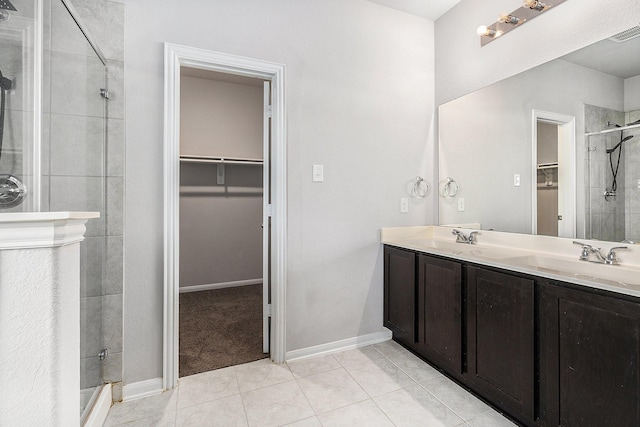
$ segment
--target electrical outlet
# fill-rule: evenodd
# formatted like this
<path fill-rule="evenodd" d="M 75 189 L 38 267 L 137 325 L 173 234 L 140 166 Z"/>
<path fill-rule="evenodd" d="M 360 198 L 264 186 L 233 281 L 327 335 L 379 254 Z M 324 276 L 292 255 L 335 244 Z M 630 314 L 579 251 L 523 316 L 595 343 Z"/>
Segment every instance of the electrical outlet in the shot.
<path fill-rule="evenodd" d="M 403 213 L 408 213 L 409 211 L 409 205 L 408 198 L 400 198 L 400 212 Z"/>
<path fill-rule="evenodd" d="M 461 212 L 465 211 L 465 199 L 463 198 L 459 198 L 457 199 L 458 207 L 458 211 Z"/>

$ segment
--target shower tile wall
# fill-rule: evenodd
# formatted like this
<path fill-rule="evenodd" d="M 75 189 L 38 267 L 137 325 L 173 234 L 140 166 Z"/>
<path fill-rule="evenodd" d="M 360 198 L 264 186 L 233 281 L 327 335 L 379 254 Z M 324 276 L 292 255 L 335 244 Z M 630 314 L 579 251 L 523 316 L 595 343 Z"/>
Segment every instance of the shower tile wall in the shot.
<path fill-rule="evenodd" d="M 625 210 L 626 222 L 625 220 L 626 227 L 625 238 L 637 243 L 640 242 L 640 129 L 633 129 L 625 132 L 625 136 L 632 135 L 635 137 L 625 143 L 625 186 L 626 190 L 625 197 L 626 206 Z M 625 123 L 631 123 L 640 120 L 640 110 L 636 110 L 625 113 Z"/>
<path fill-rule="evenodd" d="M 113 382 L 114 402 L 122 399 L 122 353 L 123 331 L 123 247 L 125 138 L 124 131 L 124 3 L 106 0 L 71 0 L 74 6 L 94 39 L 107 59 L 107 84 L 111 94 L 107 106 L 106 213 L 105 222 L 104 269 L 101 293 L 102 346 L 109 349 L 109 355 L 102 365 L 102 381 Z"/>
<path fill-rule="evenodd" d="M 617 195 L 606 202 L 604 196 L 605 190 L 612 186 L 612 174 L 606 149 L 611 148 L 619 142 L 620 134 L 614 131 L 613 133 L 589 137 L 588 142 L 589 146 L 588 165 L 589 181 L 587 199 L 587 214 L 586 221 L 588 238 L 609 241 L 622 241 L 625 237 L 625 161 L 626 151 L 623 149 L 621 162 L 617 180 L 618 184 Z M 585 132 L 594 132 L 607 129 L 606 125 L 608 121 L 621 124 L 625 121 L 625 113 L 590 105 L 585 105 Z M 614 154 L 614 167 L 617 158 Z"/>

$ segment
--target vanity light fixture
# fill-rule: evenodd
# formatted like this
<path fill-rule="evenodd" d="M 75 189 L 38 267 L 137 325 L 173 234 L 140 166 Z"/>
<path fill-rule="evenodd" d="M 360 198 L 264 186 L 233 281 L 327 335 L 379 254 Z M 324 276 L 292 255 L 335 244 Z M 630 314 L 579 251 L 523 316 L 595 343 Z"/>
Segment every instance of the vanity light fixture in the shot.
<path fill-rule="evenodd" d="M 488 26 L 482 25 L 477 29 L 477 33 L 480 37 L 481 46 L 483 46 L 511 30 L 538 16 L 549 9 L 562 3 L 568 0 L 545 0 L 545 2 L 538 0 L 523 0 L 523 6 L 510 13 L 503 12 L 498 18 L 498 21 Z"/>

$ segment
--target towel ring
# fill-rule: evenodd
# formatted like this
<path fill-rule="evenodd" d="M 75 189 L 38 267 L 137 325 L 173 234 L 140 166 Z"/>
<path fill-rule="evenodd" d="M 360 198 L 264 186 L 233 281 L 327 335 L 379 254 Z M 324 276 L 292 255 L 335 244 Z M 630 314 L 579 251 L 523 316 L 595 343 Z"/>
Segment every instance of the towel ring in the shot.
<path fill-rule="evenodd" d="M 454 197 L 458 194 L 459 190 L 459 185 L 456 181 L 449 177 L 446 180 L 446 182 L 443 187 L 443 195 L 446 197 Z"/>
<path fill-rule="evenodd" d="M 417 176 L 412 188 L 412 196 L 415 197 L 424 198 L 429 194 L 430 188 L 429 184 L 421 177 Z"/>

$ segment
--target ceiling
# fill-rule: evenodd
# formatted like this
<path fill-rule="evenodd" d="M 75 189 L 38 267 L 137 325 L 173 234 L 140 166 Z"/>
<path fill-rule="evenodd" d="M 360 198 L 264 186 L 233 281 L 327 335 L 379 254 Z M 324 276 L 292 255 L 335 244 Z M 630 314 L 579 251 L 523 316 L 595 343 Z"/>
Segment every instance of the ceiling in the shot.
<path fill-rule="evenodd" d="M 460 2 L 460 0 L 368 0 L 368 1 L 424 18 L 434 21 L 436 20 L 454 6 Z"/>
<path fill-rule="evenodd" d="M 589 68 L 611 75 L 617 76 L 624 79 L 638 75 L 640 68 L 640 37 L 636 37 L 625 42 L 619 43 L 606 39 L 569 54 L 561 58 L 569 62 Z"/>

